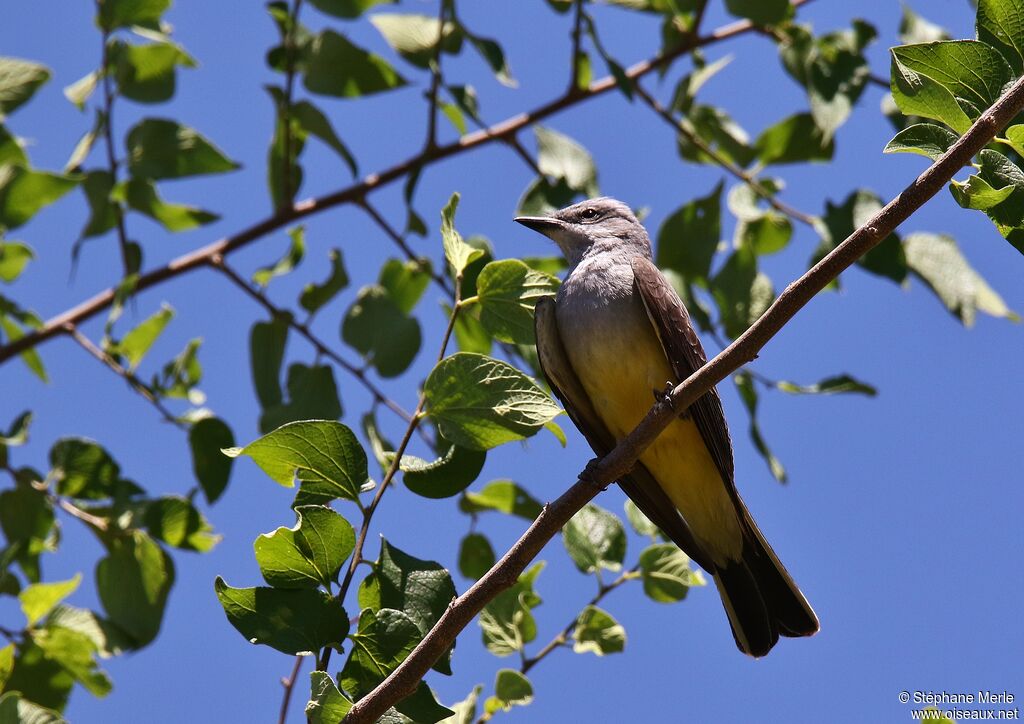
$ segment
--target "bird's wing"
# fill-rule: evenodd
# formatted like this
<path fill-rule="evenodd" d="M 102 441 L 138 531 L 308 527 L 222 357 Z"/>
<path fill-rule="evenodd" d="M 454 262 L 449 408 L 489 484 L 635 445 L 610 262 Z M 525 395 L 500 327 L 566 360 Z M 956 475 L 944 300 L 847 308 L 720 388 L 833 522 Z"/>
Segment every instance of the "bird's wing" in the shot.
<path fill-rule="evenodd" d="M 639 256 L 632 261 L 635 286 L 644 304 L 648 316 L 678 380 L 683 381 L 707 362 L 706 355 L 690 321 L 688 313 L 675 290 L 651 260 Z M 735 494 L 733 453 L 731 441 L 720 398 L 713 386 L 709 391 L 692 404 L 688 411 L 695 423 L 701 436 L 734 500 L 739 497 Z"/>
<path fill-rule="evenodd" d="M 598 415 L 577 376 L 565 351 L 558 328 L 554 300 L 548 296 L 537 303 L 535 311 L 535 326 L 537 349 L 541 367 L 555 396 L 561 401 L 568 415 L 598 455 L 605 455 L 614 448 L 616 441 Z M 638 461 L 632 471 L 618 480 L 619 485 L 643 513 L 696 562 L 708 571 L 712 571 L 710 558 L 699 544 L 672 502 L 647 469 Z"/>

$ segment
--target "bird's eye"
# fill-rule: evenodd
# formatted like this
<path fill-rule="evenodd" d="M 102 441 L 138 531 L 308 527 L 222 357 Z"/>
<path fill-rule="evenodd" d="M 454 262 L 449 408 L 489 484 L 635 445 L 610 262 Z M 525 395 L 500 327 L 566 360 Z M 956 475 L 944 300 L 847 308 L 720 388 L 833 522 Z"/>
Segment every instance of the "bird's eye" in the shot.
<path fill-rule="evenodd" d="M 595 219 L 599 215 L 596 209 L 588 207 L 581 211 L 581 218 L 585 220 L 591 220 Z"/>

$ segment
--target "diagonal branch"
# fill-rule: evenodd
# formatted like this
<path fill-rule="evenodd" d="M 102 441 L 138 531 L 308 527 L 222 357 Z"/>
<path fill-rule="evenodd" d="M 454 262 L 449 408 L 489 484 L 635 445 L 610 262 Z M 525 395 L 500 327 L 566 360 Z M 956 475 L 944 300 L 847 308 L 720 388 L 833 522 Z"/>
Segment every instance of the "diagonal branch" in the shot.
<path fill-rule="evenodd" d="M 356 203 L 370 192 L 395 182 L 421 167 L 496 141 L 503 141 L 522 129 L 586 100 L 603 94 L 616 87 L 616 79 L 607 76 L 591 84 L 588 89 L 564 94 L 530 111 L 513 116 L 486 129 L 468 134 L 450 143 L 438 146 L 427 156 L 422 152 L 345 188 L 326 195 L 297 202 L 235 234 L 194 250 L 140 276 L 135 288 L 137 293 L 206 265 L 217 255 L 225 256 L 298 219 L 344 204 Z M 0 348 L 0 364 L 25 351 L 61 333 L 68 323 L 78 325 L 110 306 L 114 302 L 115 288 L 109 288 L 50 319 L 41 327 Z M 719 28 L 707 35 L 691 38 L 670 51 L 634 65 L 625 72 L 628 78 L 636 80 L 667 64 L 690 51 L 754 31 L 755 26 L 748 21 L 740 21 Z M 793 7 L 805 5 L 812 0 L 793 0 Z"/>
<path fill-rule="evenodd" d="M 931 198 L 1024 108 L 1024 78 L 1020 79 L 945 153 L 889 203 L 796 281 L 790 284 L 759 319 L 723 351 L 672 390 L 670 394 L 654 405 L 641 423 L 606 456 L 587 466 L 571 488 L 544 509 L 530 527 L 491 570 L 451 604 L 438 622 L 412 652 L 376 689 L 354 704 L 345 720 L 349 724 L 375 721 L 391 706 L 413 692 L 424 675 L 489 601 L 515 583 L 519 575 L 569 519 L 604 488 L 631 470 L 639 456 L 676 416 L 723 379 L 757 357 L 760 350 L 821 290 L 880 242 Z"/>

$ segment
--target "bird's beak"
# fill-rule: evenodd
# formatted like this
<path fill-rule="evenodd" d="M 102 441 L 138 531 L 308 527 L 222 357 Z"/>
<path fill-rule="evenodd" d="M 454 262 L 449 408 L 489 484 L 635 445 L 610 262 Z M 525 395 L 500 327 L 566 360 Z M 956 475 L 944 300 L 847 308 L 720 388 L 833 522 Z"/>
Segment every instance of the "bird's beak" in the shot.
<path fill-rule="evenodd" d="M 553 217 L 539 216 L 521 216 L 514 218 L 514 221 L 542 234 L 554 240 L 554 235 L 565 229 L 565 222 Z"/>

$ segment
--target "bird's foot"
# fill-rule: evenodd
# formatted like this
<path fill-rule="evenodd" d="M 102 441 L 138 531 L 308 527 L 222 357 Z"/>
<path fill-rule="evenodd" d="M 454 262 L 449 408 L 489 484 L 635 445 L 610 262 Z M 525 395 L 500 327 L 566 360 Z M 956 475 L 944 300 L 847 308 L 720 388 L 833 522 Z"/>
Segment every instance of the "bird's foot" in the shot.
<path fill-rule="evenodd" d="M 671 394 L 675 387 L 675 382 L 667 381 L 663 390 L 653 389 L 652 392 L 656 400 L 661 403 L 669 405 L 674 410 L 677 408 L 671 396 Z M 688 409 L 679 415 L 680 419 L 684 420 L 689 419 L 690 415 Z"/>
<path fill-rule="evenodd" d="M 604 490 L 608 489 L 606 485 L 602 485 L 598 482 L 597 469 L 600 463 L 600 458 L 592 458 L 586 465 L 584 469 L 579 476 L 579 480 L 586 482 L 591 485 L 600 486 Z"/>

